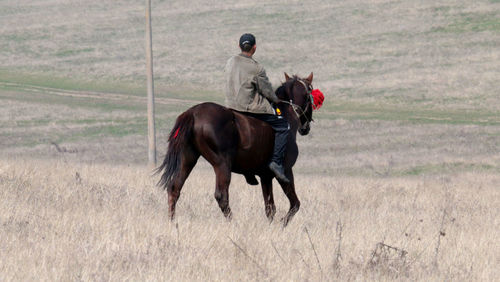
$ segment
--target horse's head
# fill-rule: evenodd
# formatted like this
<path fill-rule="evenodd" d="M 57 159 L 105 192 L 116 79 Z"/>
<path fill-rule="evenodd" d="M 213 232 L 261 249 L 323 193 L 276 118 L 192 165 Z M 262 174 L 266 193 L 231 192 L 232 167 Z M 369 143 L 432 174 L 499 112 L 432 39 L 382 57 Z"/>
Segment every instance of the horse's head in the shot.
<path fill-rule="evenodd" d="M 290 105 L 292 109 L 295 114 L 293 118 L 297 118 L 300 123 L 298 130 L 299 134 L 303 135 L 307 135 L 310 130 L 310 122 L 313 121 L 312 116 L 313 111 L 311 93 L 313 89 L 312 83 L 313 77 L 313 72 L 306 78 L 300 78 L 296 76 L 290 77 L 285 73 L 286 82 L 283 84 L 284 90 L 286 96 L 281 98 L 291 103 Z"/>

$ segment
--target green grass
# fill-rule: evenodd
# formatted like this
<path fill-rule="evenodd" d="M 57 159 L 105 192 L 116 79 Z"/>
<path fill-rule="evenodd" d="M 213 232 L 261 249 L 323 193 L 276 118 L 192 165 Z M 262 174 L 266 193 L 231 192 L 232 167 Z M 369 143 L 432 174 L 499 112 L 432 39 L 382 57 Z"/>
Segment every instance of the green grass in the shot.
<path fill-rule="evenodd" d="M 20 88 L 24 85 L 29 86 L 36 86 L 67 90 L 89 91 L 93 91 L 113 93 L 122 93 L 134 95 L 146 94 L 145 87 L 127 82 L 94 81 L 88 81 L 65 77 L 60 77 L 48 74 L 19 72 L 0 68 L 0 82 L 13 83 L 18 84 Z"/>
<path fill-rule="evenodd" d="M 29 104 L 40 105 L 51 105 L 56 109 L 58 105 L 70 107 L 73 109 L 80 108 L 97 111 L 92 117 L 74 117 L 70 118 L 66 116 L 56 117 L 41 116 L 36 119 L 22 119 L 22 117 L 16 117 L 15 128 L 25 128 L 25 132 L 36 131 L 38 127 L 51 126 L 51 131 L 39 134 L 26 134 L 20 131 L 12 136 L 8 133 L 1 133 L 2 138 L 8 139 L 17 138 L 16 146 L 32 147 L 49 142 L 67 142 L 95 140 L 104 137 L 122 137 L 132 135 L 147 135 L 146 103 L 137 103 L 137 99 L 128 100 L 125 95 L 123 100 L 114 100 L 102 98 L 66 96 L 57 95 L 50 92 L 58 89 L 52 88 L 43 88 L 27 87 L 23 84 L 0 84 L 0 101 L 18 101 Z M 168 131 L 176 118 L 176 114 L 189 108 L 189 104 L 156 104 L 156 124 L 159 131 Z M 115 116 L 100 117 L 99 112 L 109 114 L 119 110 L 121 112 Z M 45 87 L 61 86 L 59 84 L 45 83 Z M 13 122 L 6 122 L 6 126 L 14 127 Z M 31 80 L 30 83 L 35 83 L 39 80 Z M 66 130 L 63 128 L 71 128 Z"/>
<path fill-rule="evenodd" d="M 377 59 L 370 59 L 372 60 L 364 61 L 357 61 L 359 60 L 353 61 L 348 61 L 346 65 L 351 68 L 372 68 L 375 66 L 380 66 L 384 63 L 381 60 Z"/>
<path fill-rule="evenodd" d="M 432 8 L 433 11 L 439 13 L 448 13 L 451 9 L 451 7 L 449 6 L 440 6 Z"/>
<path fill-rule="evenodd" d="M 54 75 L 50 75 L 38 73 L 17 72 L 0 68 L 0 82 L 12 84 L 8 86 L 0 84 L 0 89 L 7 90 L 25 91 L 31 87 L 43 87 L 64 90 L 85 91 L 109 93 L 117 93 L 138 96 L 146 96 L 146 86 L 130 82 L 98 80 L 86 81 L 81 79 L 60 77 Z M 173 88 L 168 86 L 168 88 L 155 85 L 155 96 L 162 98 L 170 98 L 216 102 L 223 103 L 224 99 L 224 94 L 220 91 L 208 89 L 200 89 L 191 87 L 181 86 Z"/>
<path fill-rule="evenodd" d="M 312 175 L 328 173 L 333 173 L 336 175 L 347 175 L 355 177 L 363 176 L 364 177 L 415 177 L 428 175 L 452 174 L 470 172 L 477 172 L 500 173 L 500 167 L 495 165 L 480 163 L 450 162 L 441 162 L 443 163 L 429 164 L 424 164 L 407 167 L 392 168 L 390 167 L 373 167 L 369 168 L 363 167 L 346 167 L 338 168 L 333 171 L 327 168 L 323 169 L 302 167 L 294 169 L 297 172 Z"/>
<path fill-rule="evenodd" d="M 491 172 L 496 173 L 500 172 L 500 167 L 488 164 L 480 163 L 452 162 L 442 162 L 444 163 L 430 164 L 424 164 L 410 167 L 406 168 L 400 168 L 394 169 L 386 168 L 382 171 L 376 171 L 375 174 L 391 177 L 398 177 L 430 175 L 443 174 L 448 174 L 470 172 Z M 371 172 L 365 172 L 369 174 L 373 172 Z"/>
<path fill-rule="evenodd" d="M 327 118 L 368 119 L 422 123 L 461 124 L 488 125 L 500 125 L 500 112 L 486 110 L 432 109 L 425 105 L 431 101 L 425 98 L 425 93 L 421 93 L 415 97 L 408 98 L 410 89 L 398 89 L 396 90 L 380 90 L 362 94 L 367 97 L 378 97 L 379 102 L 354 102 L 350 100 L 335 99 L 334 103 L 326 103 L 322 110 L 315 113 L 316 118 Z M 17 73 L 0 69 L 0 82 L 11 83 L 14 84 L 0 84 L 0 90 L 12 91 L 16 94 L 3 94 L 0 99 L 10 99 L 37 103 L 66 105 L 98 109 L 104 111 L 124 110 L 134 112 L 144 112 L 147 105 L 125 100 L 121 101 L 101 99 L 66 97 L 45 93 L 39 89 L 35 92 L 29 86 L 38 86 L 57 89 L 68 90 L 97 91 L 108 93 L 119 93 L 133 95 L 145 95 L 144 90 L 135 85 L 101 82 L 83 82 L 75 79 L 54 77 L 45 75 Z M 156 89 L 156 97 L 166 97 L 223 103 L 224 95 L 216 91 L 199 90 L 187 88 L 178 88 L 173 91 L 167 91 L 163 89 Z M 159 112 L 180 112 L 189 106 L 169 105 L 160 105 L 156 106 Z M 348 96 L 356 89 L 350 88 L 343 88 L 338 91 Z"/>
<path fill-rule="evenodd" d="M 124 123 L 111 125 L 97 126 L 85 128 L 84 130 L 75 133 L 68 136 L 61 137 L 60 142 L 77 141 L 100 138 L 101 137 L 122 137 L 130 135 L 147 135 L 147 120 L 142 120 L 136 123 Z"/>
<path fill-rule="evenodd" d="M 107 121 L 108 124 L 98 124 L 105 121 L 93 120 L 80 120 L 68 122 L 68 124 L 88 124 L 88 126 L 79 130 L 57 135 L 57 137 L 54 141 L 58 143 L 71 142 L 77 142 L 94 140 L 98 140 L 104 137 L 124 137 L 132 135 L 136 135 L 147 136 L 147 119 L 145 118 L 115 119 Z M 156 118 L 155 123 L 157 128 L 157 132 L 169 132 L 170 130 L 169 126 L 173 124 L 175 118 Z M 37 145 L 36 142 L 32 142 L 32 145 Z M 108 123 L 112 121 L 112 125 Z"/>
<path fill-rule="evenodd" d="M 405 104 L 403 100 L 397 105 L 390 96 L 385 103 L 358 103 L 347 100 L 335 100 L 335 104 L 326 103 L 322 110 L 315 112 L 315 117 L 331 119 L 339 118 L 368 120 L 366 119 L 408 122 L 417 124 L 424 123 L 457 124 L 492 125 L 500 125 L 500 113 L 481 110 L 442 110 L 424 108 L 413 101 Z M 107 112 L 117 110 L 122 110 L 134 112 L 145 112 L 146 104 L 138 104 L 134 102 L 99 99 L 59 96 L 37 91 L 31 91 L 21 85 L 0 85 L 0 89 L 14 91 L 15 94 L 4 93 L 0 98 L 47 104 L 57 104 L 96 109 Z M 192 90 L 186 91 L 183 97 L 187 96 L 202 101 L 212 101 L 223 103 L 223 95 Z M 157 104 L 157 112 L 180 112 L 189 106 L 169 105 Z M 56 79 L 54 83 L 48 82 L 42 85 L 55 86 L 61 86 Z M 375 93 L 369 96 L 377 96 L 382 95 L 383 91 Z M 72 87 L 69 82 L 62 80 L 68 88 Z M 29 82 L 37 83 L 36 79 Z M 353 89 L 344 89 L 345 92 Z M 163 98 L 164 95 L 157 95 Z M 423 98 L 422 102 L 427 101 Z"/>
<path fill-rule="evenodd" d="M 132 135 L 139 135 L 143 136 L 147 135 L 147 119 L 145 118 L 114 119 L 94 119 L 54 120 L 50 119 L 28 120 L 17 121 L 15 126 L 24 127 L 29 131 L 33 131 L 37 127 L 52 124 L 59 129 L 41 135 L 35 134 L 22 136 L 15 146 L 32 147 L 50 142 L 62 143 L 69 142 L 86 142 L 94 140 L 98 140 L 104 137 L 124 137 Z M 158 117 L 156 121 L 157 132 L 168 132 L 175 119 L 174 117 Z M 72 125 L 86 125 L 83 127 L 75 129 L 62 130 L 62 128 L 67 128 Z M 12 136 L 8 133 L 1 133 L 0 138 L 11 138 Z"/>
<path fill-rule="evenodd" d="M 455 173 L 460 172 L 470 171 L 481 172 L 487 171 L 492 172 L 500 172 L 500 168 L 489 164 L 474 163 L 454 162 L 449 163 L 431 164 L 421 165 L 398 171 L 391 173 L 392 175 L 403 176 L 417 176 L 427 174 Z"/>
<path fill-rule="evenodd" d="M 122 110 L 134 112 L 145 111 L 147 105 L 132 103 L 127 103 L 126 101 L 122 101 L 98 100 L 90 98 L 85 98 L 66 96 L 59 96 L 47 93 L 27 91 L 19 91 L 19 89 L 6 87 L 0 87 L 0 90 L 10 90 L 15 92 L 5 92 L 0 95 L 0 99 L 12 100 L 33 103 L 52 105 L 64 105 L 74 107 L 79 107 L 99 110 L 104 112 L 108 112 L 118 110 Z"/>
<path fill-rule="evenodd" d="M 480 110 L 446 110 L 428 109 L 407 105 L 396 105 L 377 103 L 358 103 L 350 101 L 341 101 L 337 100 L 334 104 L 328 104 L 314 114 L 316 118 L 326 118 L 330 119 L 341 118 L 349 119 L 397 121 L 419 124 L 437 123 L 442 124 L 465 124 L 489 126 L 492 125 L 500 125 L 500 113 Z"/>
<path fill-rule="evenodd" d="M 135 118 L 131 117 L 129 118 L 112 118 L 114 119 L 106 118 L 94 118 L 72 119 L 59 119 L 55 120 L 50 118 L 44 118 L 24 120 L 18 120 L 15 122 L 17 127 L 31 127 L 42 126 L 50 124 L 57 126 L 64 125 L 62 126 L 73 125 L 79 125 L 98 126 L 98 124 L 107 123 L 119 124 L 136 123 L 146 123 L 146 118 Z"/>
<path fill-rule="evenodd" d="M 84 48 L 82 49 L 64 49 L 60 50 L 57 52 L 55 54 L 56 57 L 67 57 L 77 55 L 81 53 L 85 53 L 92 52 L 96 49 L 92 48 Z"/>
<path fill-rule="evenodd" d="M 494 12 L 489 13 L 463 13 L 456 17 L 454 19 L 449 25 L 442 27 L 435 28 L 431 31 L 438 32 L 455 33 L 476 32 L 480 32 L 489 31 L 493 32 L 498 33 L 500 32 L 500 16 Z"/>
<path fill-rule="evenodd" d="M 122 137 L 132 135 L 147 135 L 147 122 L 146 118 L 134 118 L 129 118 L 77 119 L 61 119 L 57 120 L 51 119 L 25 120 L 16 121 L 16 127 L 24 127 L 28 131 L 36 131 L 37 126 L 53 125 L 54 129 L 50 132 L 39 134 L 33 134 L 27 135 L 25 134 L 17 135 L 22 137 L 15 146 L 33 147 L 40 144 L 47 144 L 48 141 L 59 143 L 68 142 L 96 140 L 105 137 Z M 10 133 L 3 133 L 2 138 L 11 138 Z M 83 127 L 72 128 L 71 125 L 83 125 Z M 165 120 L 162 120 L 156 124 L 165 124 Z"/>

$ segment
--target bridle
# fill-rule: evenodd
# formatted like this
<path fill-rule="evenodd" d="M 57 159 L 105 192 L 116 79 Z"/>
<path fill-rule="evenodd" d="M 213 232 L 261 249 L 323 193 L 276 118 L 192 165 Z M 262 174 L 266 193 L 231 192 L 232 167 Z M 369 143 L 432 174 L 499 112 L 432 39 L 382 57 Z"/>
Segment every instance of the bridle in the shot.
<path fill-rule="evenodd" d="M 292 99 L 288 100 L 290 101 L 281 101 L 284 103 L 289 104 L 292 108 L 298 119 L 300 120 L 303 115 L 306 120 L 306 121 L 310 123 L 314 119 L 309 119 L 306 114 L 306 111 L 301 107 L 298 105 L 294 103 Z M 305 107 L 306 110 L 312 102 L 312 97 L 311 93 L 312 91 L 312 87 L 308 87 L 308 86 L 305 81 L 299 78 L 298 77 L 296 81 L 297 81 L 303 85 L 307 93 L 308 98 Z M 298 111 L 299 109 L 300 113 Z"/>

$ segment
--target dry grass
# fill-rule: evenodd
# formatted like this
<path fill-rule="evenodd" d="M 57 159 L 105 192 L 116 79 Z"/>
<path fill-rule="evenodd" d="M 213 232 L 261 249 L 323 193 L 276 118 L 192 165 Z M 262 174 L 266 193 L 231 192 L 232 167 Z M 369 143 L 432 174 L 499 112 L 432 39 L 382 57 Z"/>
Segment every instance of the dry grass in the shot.
<path fill-rule="evenodd" d="M 95 165 L 58 161 L 38 161 L 22 159 L 3 159 L 0 163 L 0 237 L 2 241 L 0 271 L 2 280 L 210 280 L 337 280 L 378 280 L 382 279 L 437 280 L 471 280 L 492 281 L 498 278 L 499 251 L 497 242 L 500 213 L 499 174 L 467 173 L 445 177 L 399 178 L 381 179 L 365 177 L 318 177 L 303 175 L 298 176 L 297 190 L 303 206 L 289 227 L 283 230 L 278 222 L 267 224 L 260 189 L 246 185 L 241 177 L 234 177 L 230 192 L 230 201 L 234 214 L 233 222 L 226 222 L 213 198 L 214 175 L 203 163 L 188 180 L 178 205 L 178 217 L 174 223 L 168 222 L 166 193 L 154 187 L 154 181 L 141 166 Z M 289 204 L 278 187 L 275 192 L 279 217 L 285 214 Z M 378 248 L 379 242 L 398 249 Z M 342 228 L 339 235 L 338 222 Z M 406 252 L 403 257 L 398 250 Z"/>

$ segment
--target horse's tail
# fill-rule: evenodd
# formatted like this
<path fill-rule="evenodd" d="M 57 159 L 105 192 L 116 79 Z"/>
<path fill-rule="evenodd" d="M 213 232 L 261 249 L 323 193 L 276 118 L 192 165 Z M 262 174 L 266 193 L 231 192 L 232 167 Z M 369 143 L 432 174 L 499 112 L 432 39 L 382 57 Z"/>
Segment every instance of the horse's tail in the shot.
<path fill-rule="evenodd" d="M 179 171 L 181 163 L 181 156 L 184 146 L 186 146 L 190 139 L 193 133 L 194 118 L 192 112 L 188 110 L 180 115 L 176 120 L 175 124 L 170 133 L 168 140 L 168 146 L 165 158 L 162 164 L 155 170 L 155 174 L 163 173 L 157 185 L 162 187 L 167 188 L 173 179 L 174 175 Z"/>

